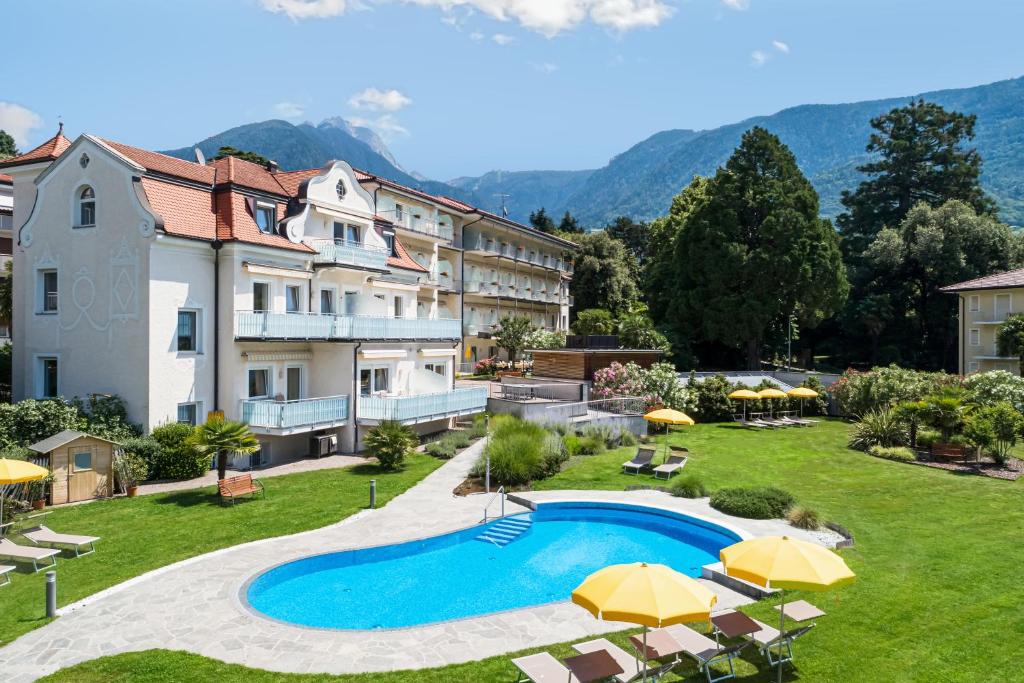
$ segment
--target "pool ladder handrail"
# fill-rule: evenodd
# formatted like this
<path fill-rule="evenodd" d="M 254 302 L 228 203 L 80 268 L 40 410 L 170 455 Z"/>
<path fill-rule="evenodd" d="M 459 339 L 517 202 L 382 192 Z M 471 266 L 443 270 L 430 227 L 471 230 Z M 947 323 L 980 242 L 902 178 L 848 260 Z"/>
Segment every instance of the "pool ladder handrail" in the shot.
<path fill-rule="evenodd" d="M 505 486 L 500 486 L 484 507 L 483 514 L 483 522 L 485 525 L 488 521 L 488 512 L 495 499 L 500 497 L 501 504 L 500 505 L 500 514 L 498 518 L 504 517 L 505 513 L 505 503 L 506 495 Z"/>

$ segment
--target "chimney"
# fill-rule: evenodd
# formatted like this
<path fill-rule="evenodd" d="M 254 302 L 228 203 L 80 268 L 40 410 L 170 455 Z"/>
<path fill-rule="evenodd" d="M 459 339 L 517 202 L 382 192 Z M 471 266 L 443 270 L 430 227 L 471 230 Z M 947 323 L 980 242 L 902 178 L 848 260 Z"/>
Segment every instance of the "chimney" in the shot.
<path fill-rule="evenodd" d="M 278 166 L 277 162 L 272 160 L 268 160 L 266 164 L 266 168 L 270 173 L 275 174 L 278 172 Z"/>

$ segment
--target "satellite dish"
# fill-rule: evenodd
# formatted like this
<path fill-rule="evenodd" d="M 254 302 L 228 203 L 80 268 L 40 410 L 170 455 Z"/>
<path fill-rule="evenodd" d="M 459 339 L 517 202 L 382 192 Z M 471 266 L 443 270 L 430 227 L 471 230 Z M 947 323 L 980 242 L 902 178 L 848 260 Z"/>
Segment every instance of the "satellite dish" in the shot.
<path fill-rule="evenodd" d="M 206 160 L 204 155 L 199 147 L 195 147 L 194 152 L 197 163 L 202 165 L 206 165 Z"/>

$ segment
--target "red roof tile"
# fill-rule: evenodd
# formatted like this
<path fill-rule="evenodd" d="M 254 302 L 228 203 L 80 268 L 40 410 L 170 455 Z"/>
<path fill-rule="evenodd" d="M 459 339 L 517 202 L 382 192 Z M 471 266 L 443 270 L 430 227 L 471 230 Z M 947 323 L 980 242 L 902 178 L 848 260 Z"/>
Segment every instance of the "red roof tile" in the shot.
<path fill-rule="evenodd" d="M 13 180 L 12 176 L 0 173 L 0 183 L 7 184 L 13 184 Z"/>
<path fill-rule="evenodd" d="M 287 172 L 279 172 L 274 176 L 289 196 L 297 196 L 300 185 L 306 180 L 319 174 L 322 169 L 306 169 L 302 170 Z"/>
<path fill-rule="evenodd" d="M 166 182 L 144 176 L 141 182 L 151 206 L 155 212 L 163 218 L 165 231 L 172 235 L 209 240 L 216 239 L 216 216 L 213 209 L 210 191 Z"/>
<path fill-rule="evenodd" d="M 288 195 L 287 191 L 276 179 L 276 174 L 271 173 L 262 165 L 233 157 L 229 156 L 209 162 L 208 166 L 216 170 L 216 184 L 229 183 L 278 195 Z"/>
<path fill-rule="evenodd" d="M 313 249 L 302 243 L 295 243 L 280 235 L 263 233 L 259 229 L 247 205 L 246 197 L 238 192 L 230 191 L 216 191 L 217 221 L 216 229 L 218 238 L 226 241 L 237 240 L 253 244 L 281 248 L 308 253 L 314 253 Z M 282 203 L 277 203 L 277 218 L 285 215 L 286 206 Z"/>
<path fill-rule="evenodd" d="M 984 289 L 996 289 L 1003 288 L 1024 287 L 1024 268 L 1014 270 L 982 277 L 951 285 L 941 288 L 941 291 L 950 292 Z"/>
<path fill-rule="evenodd" d="M 387 260 L 387 265 L 414 271 L 419 272 L 428 272 L 428 269 L 423 267 L 413 259 L 396 235 L 394 239 L 395 249 L 397 256 L 390 256 Z"/>
<path fill-rule="evenodd" d="M 0 161 L 0 167 L 5 167 L 28 163 L 46 161 L 51 161 L 59 157 L 72 143 L 63 135 L 63 126 L 62 124 L 56 135 L 30 151 L 15 157 Z"/>
<path fill-rule="evenodd" d="M 177 177 L 196 182 L 212 185 L 216 174 L 215 170 L 197 163 L 134 147 L 105 139 L 100 140 L 119 153 L 151 172 Z"/>

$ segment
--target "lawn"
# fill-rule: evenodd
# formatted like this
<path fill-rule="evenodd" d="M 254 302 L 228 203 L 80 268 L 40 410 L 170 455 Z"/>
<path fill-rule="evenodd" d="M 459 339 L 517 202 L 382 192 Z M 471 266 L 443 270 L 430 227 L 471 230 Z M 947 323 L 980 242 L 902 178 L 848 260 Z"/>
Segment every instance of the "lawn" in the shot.
<path fill-rule="evenodd" d="M 266 489 L 266 499 L 245 500 L 224 507 L 217 501 L 215 487 L 170 493 L 101 501 L 53 509 L 44 522 L 54 530 L 101 537 L 96 553 L 79 558 L 60 556 L 57 565 L 59 604 L 67 604 L 158 567 L 228 546 L 268 537 L 285 535 L 330 525 L 368 506 L 369 479 L 376 478 L 378 506 L 412 486 L 441 464 L 437 459 L 415 454 L 400 472 L 384 473 L 374 464 L 272 477 L 262 480 Z M 19 569 L 8 586 L 0 587 L 0 645 L 46 622 L 44 606 L 44 572 L 32 574 Z"/>
<path fill-rule="evenodd" d="M 1021 531 L 1024 526 L 1023 485 L 876 459 L 845 447 L 847 424 L 826 421 L 813 428 L 756 433 L 731 425 L 702 425 L 672 433 L 672 442 L 689 447 L 693 454 L 685 472 L 699 474 L 709 487 L 771 484 L 789 489 L 798 500 L 853 531 L 857 546 L 841 552 L 858 576 L 857 583 L 830 593 L 798 595 L 814 602 L 829 613 L 796 647 L 798 675 L 787 679 L 810 681 L 932 681 L 1024 680 L 1019 667 L 1019 641 L 1024 632 L 1024 619 L 1019 588 L 1022 562 Z M 251 683 L 262 681 L 423 681 L 468 682 L 513 680 L 514 673 L 507 656 L 434 670 L 366 676 L 288 676 L 259 672 L 179 653 L 155 651 L 100 659 L 60 672 L 48 680 L 65 681 L 111 680 L 168 681 L 191 677 Z M 654 480 L 619 474 L 630 448 L 575 460 L 567 470 L 537 486 L 544 489 L 617 489 Z M 748 651 L 739 668 L 743 681 L 774 680 L 758 656 Z M 748 612 L 766 621 L 776 615 L 769 601 L 749 607 Z M 559 657 L 569 653 L 568 644 L 547 648 Z M 702 680 L 690 667 L 688 681 Z"/>

